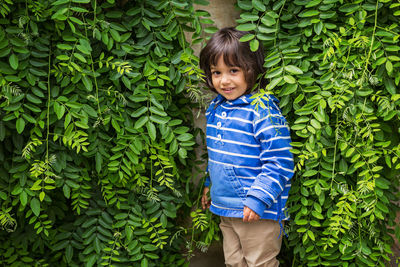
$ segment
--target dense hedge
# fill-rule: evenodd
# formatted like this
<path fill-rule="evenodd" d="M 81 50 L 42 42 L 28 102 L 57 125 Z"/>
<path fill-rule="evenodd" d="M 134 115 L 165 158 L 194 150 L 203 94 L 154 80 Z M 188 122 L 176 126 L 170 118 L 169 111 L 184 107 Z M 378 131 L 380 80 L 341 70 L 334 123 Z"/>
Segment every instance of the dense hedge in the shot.
<path fill-rule="evenodd" d="M 193 32 L 193 43 L 199 43 L 202 30 L 200 19 L 207 23 L 208 12 L 194 10 L 192 1 L 174 0 L 127 1 L 63 0 L 43 1 L 23 0 L 7 0 L 0 3 L 0 218 L 0 266 L 90 266 L 94 265 L 119 266 L 160 266 L 165 264 L 184 265 L 185 259 L 180 253 L 195 243 L 186 244 L 185 235 L 198 228 L 204 228 L 206 217 L 202 214 L 192 213 L 196 223 L 195 229 L 182 228 L 192 207 L 192 168 L 195 164 L 194 151 L 196 131 L 193 127 L 192 103 L 184 93 L 198 94 L 194 85 L 198 82 L 197 60 L 185 37 L 184 32 Z"/>
<path fill-rule="evenodd" d="M 133 1 L 57 0 L 52 1 L 8 0 L 0 3 L 0 205 L 0 264 L 10 266 L 41 265 L 121 265 L 155 266 L 186 264 L 181 251 L 192 252 L 194 243 L 203 248 L 216 237 L 216 222 L 209 221 L 210 215 L 195 209 L 191 214 L 194 223 L 192 227 L 184 220 L 197 202 L 200 189 L 192 186 L 192 169 L 197 164 L 193 151 L 197 132 L 193 127 L 192 104 L 185 92 L 199 99 L 197 61 L 183 32 L 194 32 L 194 43 L 201 41 L 202 23 L 211 24 L 207 12 L 193 10 L 192 1 L 170 0 Z M 400 239 L 399 225 L 392 230 L 397 208 L 400 163 L 399 124 L 399 32 L 400 4 L 394 1 L 286 0 L 239 0 L 236 5 L 241 11 L 238 29 L 256 31 L 244 37 L 254 49 L 262 42 L 266 51 L 266 77 L 270 82 L 254 99 L 266 92 L 276 94 L 291 125 L 296 166 L 289 203 L 292 220 L 286 227 L 287 236 L 281 259 L 285 264 L 305 266 L 383 266 L 391 253 L 392 233 Z M 211 33 L 217 29 L 210 27 L 205 31 Z M 195 241 L 193 236 L 206 242 Z M 203 229 L 202 237 L 196 234 Z"/>
<path fill-rule="evenodd" d="M 369 0 L 343 1 L 339 0 L 238 0 L 237 5 L 241 10 L 238 29 L 255 31 L 256 35 L 247 35 L 242 38 L 249 41 L 254 49 L 262 42 L 266 49 L 266 77 L 270 82 L 265 91 L 275 94 L 281 101 L 281 105 L 291 127 L 296 166 L 296 172 L 289 198 L 291 221 L 287 230 L 289 238 L 287 244 L 294 255 L 289 263 L 293 266 L 384 266 L 392 252 L 392 227 L 396 226 L 396 236 L 400 240 L 400 228 L 394 221 L 398 207 L 394 202 L 399 199 L 400 135 L 400 96 L 398 88 L 400 80 L 399 33 L 400 4 L 396 1 L 384 0 L 373 1 Z"/>

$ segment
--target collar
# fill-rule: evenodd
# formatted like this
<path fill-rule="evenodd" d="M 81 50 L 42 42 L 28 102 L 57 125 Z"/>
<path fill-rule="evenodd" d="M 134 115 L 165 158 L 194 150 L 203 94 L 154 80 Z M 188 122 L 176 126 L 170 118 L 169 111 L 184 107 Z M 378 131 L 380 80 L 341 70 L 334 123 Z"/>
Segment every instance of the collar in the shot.
<path fill-rule="evenodd" d="M 234 106 L 247 105 L 251 103 L 256 99 L 253 98 L 253 94 L 249 93 L 251 94 L 246 94 L 234 100 L 226 100 L 223 96 L 219 94 L 214 100 L 216 106 L 221 104 L 225 102 L 226 104 Z M 267 94 L 265 94 L 260 100 L 265 103 L 269 101 L 275 102 L 273 103 L 275 104 L 279 104 L 279 100 L 275 98 L 275 96 Z"/>
<path fill-rule="evenodd" d="M 228 100 L 221 95 L 219 94 L 214 100 L 216 106 L 217 106 L 223 103 L 228 103 L 226 104 L 235 106 L 240 105 L 246 105 L 251 103 L 254 99 L 251 99 L 252 95 L 253 94 L 249 94 L 243 95 L 240 97 L 234 100 Z"/>

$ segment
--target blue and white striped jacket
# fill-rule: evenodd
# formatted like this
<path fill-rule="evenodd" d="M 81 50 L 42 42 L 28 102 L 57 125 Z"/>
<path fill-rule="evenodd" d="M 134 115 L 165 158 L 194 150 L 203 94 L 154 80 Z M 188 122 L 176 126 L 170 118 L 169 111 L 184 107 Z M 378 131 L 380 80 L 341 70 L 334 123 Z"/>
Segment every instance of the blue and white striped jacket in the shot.
<path fill-rule="evenodd" d="M 289 127 L 278 106 L 279 101 L 272 95 L 266 96 L 267 100 L 262 100 L 267 108 L 262 108 L 259 104 L 258 109 L 252 104 L 251 93 L 230 101 L 219 95 L 213 100 L 206 112 L 207 124 L 207 130 L 208 168 L 209 178 L 206 179 L 205 186 L 209 186 L 211 181 L 211 202 L 210 211 L 217 215 L 228 217 L 243 217 L 243 207 L 247 206 L 258 214 L 263 219 L 272 219 L 278 221 L 289 219 L 285 209 L 289 191 L 291 185 L 290 180 L 293 175 L 293 157 L 291 151 L 291 141 Z"/>

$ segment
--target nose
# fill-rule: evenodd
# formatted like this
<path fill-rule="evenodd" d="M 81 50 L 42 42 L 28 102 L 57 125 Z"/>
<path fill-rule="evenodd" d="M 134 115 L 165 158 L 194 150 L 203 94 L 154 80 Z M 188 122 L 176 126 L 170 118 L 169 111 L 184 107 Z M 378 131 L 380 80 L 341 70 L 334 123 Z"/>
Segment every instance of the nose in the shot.
<path fill-rule="evenodd" d="M 228 84 L 230 82 L 230 78 L 229 75 L 225 74 L 223 74 L 221 78 L 221 84 Z"/>

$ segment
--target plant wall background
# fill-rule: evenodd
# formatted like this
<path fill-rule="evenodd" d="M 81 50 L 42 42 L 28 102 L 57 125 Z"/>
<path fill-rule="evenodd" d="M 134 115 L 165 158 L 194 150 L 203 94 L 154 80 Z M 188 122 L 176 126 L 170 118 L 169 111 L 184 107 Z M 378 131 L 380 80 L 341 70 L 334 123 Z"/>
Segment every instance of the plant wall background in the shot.
<path fill-rule="evenodd" d="M 193 44 L 200 41 L 199 35 L 202 31 L 200 17 L 208 17 L 208 12 L 194 11 L 192 1 L 170 0 L 131 1 L 59 0 L 49 1 L 7 0 L 0 2 L 0 208 L 0 264 L 6 266 L 98 266 L 160 266 L 168 264 L 183 265 L 185 260 L 181 253 L 187 244 L 183 238 L 191 229 L 182 228 L 192 206 L 191 187 L 192 168 L 195 163 L 193 149 L 195 145 L 191 102 L 184 94 L 187 90 L 195 95 L 198 76 L 196 70 L 197 62 L 183 32 L 193 32 Z M 191 214 L 197 223 L 196 228 L 204 227 L 206 217 L 195 212 Z"/>
<path fill-rule="evenodd" d="M 256 49 L 261 41 L 266 49 L 266 77 L 271 82 L 259 95 L 266 91 L 277 95 L 291 127 L 296 165 L 296 172 L 289 199 L 292 220 L 288 230 L 289 240 L 287 246 L 295 253 L 291 265 L 312 266 L 384 266 L 391 253 L 393 226 L 396 236 L 400 240 L 400 228 L 394 221 L 398 208 L 393 201 L 399 200 L 400 134 L 400 93 L 398 88 L 400 80 L 399 33 L 400 4 L 396 1 L 384 0 L 373 1 L 369 0 L 346 1 L 338 0 L 297 0 L 293 1 L 279 0 L 238 0 L 237 5 L 241 10 L 238 29 L 255 31 L 256 35 L 243 36 Z"/>
<path fill-rule="evenodd" d="M 196 203 L 200 189 L 192 186 L 192 169 L 197 164 L 193 151 L 198 131 L 193 128 L 192 105 L 185 91 L 199 100 L 197 61 L 183 32 L 193 32 L 193 43 L 200 42 L 201 23 L 212 24 L 207 12 L 193 10 L 192 1 L 170 0 L 134 1 L 56 0 L 52 1 L 7 0 L 0 2 L 0 206 L 0 263 L 9 266 L 71 265 L 160 266 L 168 264 L 185 265 L 181 250 L 191 252 L 194 244 L 207 245 L 216 237 L 215 221 L 209 221 L 211 214 L 191 209 Z M 399 128 L 399 32 L 400 4 L 394 1 L 287 0 L 239 0 L 236 5 L 241 11 L 238 29 L 254 30 L 256 34 L 244 37 L 254 49 L 262 42 L 266 52 L 266 76 L 271 84 L 257 96 L 267 92 L 276 94 L 291 125 L 296 165 L 296 173 L 290 197 L 292 219 L 287 230 L 289 238 L 284 249 L 291 256 L 284 259 L 286 264 L 306 266 L 383 266 L 391 253 L 392 233 L 399 239 L 400 229 L 394 222 L 397 208 L 400 163 Z M 193 219 L 193 227 L 184 221 L 190 214 Z M 210 34 L 217 29 L 210 27 L 204 30 Z M 183 238 L 187 233 L 192 237 L 188 242 Z"/>

